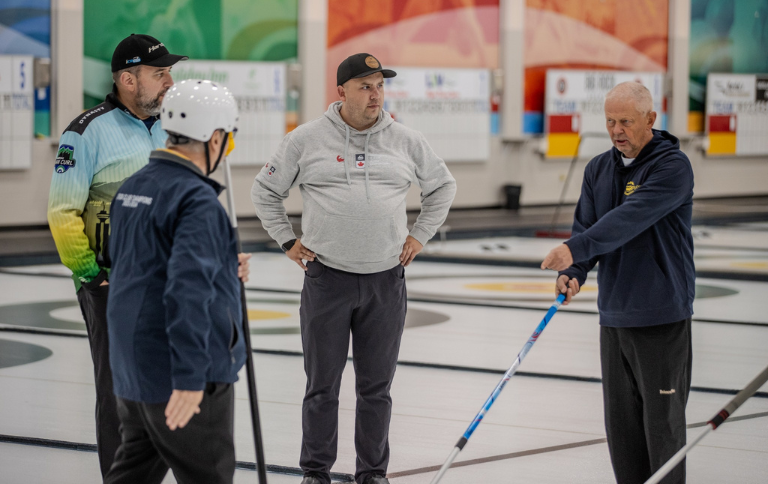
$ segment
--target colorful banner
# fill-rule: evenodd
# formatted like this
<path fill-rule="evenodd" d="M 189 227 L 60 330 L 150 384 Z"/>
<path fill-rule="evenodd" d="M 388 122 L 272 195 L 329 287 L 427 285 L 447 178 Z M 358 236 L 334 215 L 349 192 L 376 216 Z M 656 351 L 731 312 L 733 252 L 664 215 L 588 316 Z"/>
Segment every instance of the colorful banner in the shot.
<path fill-rule="evenodd" d="M 100 0 L 84 0 L 84 91 L 86 95 L 85 106 L 91 107 L 103 101 L 112 84 L 110 62 L 114 49 L 121 40 L 132 33 L 149 34 L 161 40 L 171 52 L 189 56 L 193 60 L 289 61 L 297 57 L 298 0 L 260 0 L 256 2 L 249 0 L 118 0 L 107 2 Z"/>
<path fill-rule="evenodd" d="M 523 127 L 525 133 L 544 133 L 545 80 L 548 69 L 610 70 L 644 72 L 665 72 L 667 63 L 669 0 L 628 1 L 624 0 L 526 0 L 524 65 L 525 69 L 525 93 Z"/>
<path fill-rule="evenodd" d="M 391 66 L 496 69 L 498 64 L 499 22 L 499 0 L 444 0 L 436 1 L 414 0 L 380 0 L 375 3 L 357 0 L 328 0 L 328 44 L 326 78 L 328 104 L 338 100 L 336 88 L 336 73 L 338 65 L 348 56 L 357 53 L 366 52 L 376 56 L 385 67 Z"/>
<path fill-rule="evenodd" d="M 547 157 L 574 157 L 578 148 L 580 156 L 591 157 L 610 149 L 611 143 L 606 130 L 604 108 L 605 95 L 617 84 L 629 81 L 639 82 L 650 90 L 653 101 L 653 108 L 657 113 L 655 129 L 665 129 L 665 118 L 662 86 L 663 82 L 663 73 L 601 71 L 558 70 L 553 69 L 547 72 L 546 81 L 546 111 Z M 579 145 L 580 137 L 586 133 L 604 136 L 587 138 Z"/>
<path fill-rule="evenodd" d="M 438 156 L 447 161 L 486 161 L 490 154 L 490 71 L 483 69 L 432 69 L 392 67 L 398 74 L 395 78 L 386 79 L 384 109 L 391 113 L 396 120 L 422 133 Z"/>
<path fill-rule="evenodd" d="M 707 101 L 706 105 L 707 121 L 706 130 L 708 138 L 707 147 L 707 155 L 768 155 L 768 75 L 709 74 L 707 81 Z"/>
<path fill-rule="evenodd" d="M 768 71 L 768 0 L 691 0 L 690 66 L 689 101 L 689 132 L 705 132 L 704 108 L 708 98 L 707 91 L 707 77 L 709 73 L 724 73 L 745 74 Z"/>

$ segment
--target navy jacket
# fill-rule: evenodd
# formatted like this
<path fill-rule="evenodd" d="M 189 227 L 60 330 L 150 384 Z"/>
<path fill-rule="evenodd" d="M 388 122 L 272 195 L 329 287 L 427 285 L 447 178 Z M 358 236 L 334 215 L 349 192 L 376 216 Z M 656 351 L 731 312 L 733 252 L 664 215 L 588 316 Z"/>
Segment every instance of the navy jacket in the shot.
<path fill-rule="evenodd" d="M 695 275 L 691 226 L 693 186 L 693 173 L 687 156 L 679 150 L 679 140 L 665 131 L 653 130 L 653 138 L 627 168 L 622 164 L 620 151 L 614 148 L 592 159 L 586 167 L 581 195 L 576 208 L 571 238 L 564 243 L 570 248 L 575 264 L 561 273 L 577 279 L 582 286 L 590 270 L 599 262 L 598 277 L 599 288 L 598 303 L 601 325 L 615 327 L 641 327 L 675 322 L 691 317 L 695 290 Z"/>
<path fill-rule="evenodd" d="M 173 389 L 202 391 L 208 382 L 234 383 L 245 360 L 245 346 L 241 328 L 241 307 L 236 238 L 226 213 L 216 196 L 224 189 L 217 182 L 208 178 L 188 160 L 164 149 L 151 152 L 149 164 L 126 180 L 112 200 L 110 249 L 112 264 L 107 312 L 110 357 L 115 395 L 128 400 L 150 403 L 168 402 Z"/>

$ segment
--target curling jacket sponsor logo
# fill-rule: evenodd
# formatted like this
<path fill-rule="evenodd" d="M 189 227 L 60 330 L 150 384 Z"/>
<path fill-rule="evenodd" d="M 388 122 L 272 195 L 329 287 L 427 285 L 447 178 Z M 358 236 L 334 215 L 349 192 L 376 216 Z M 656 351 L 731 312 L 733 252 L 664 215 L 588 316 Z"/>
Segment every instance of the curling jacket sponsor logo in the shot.
<path fill-rule="evenodd" d="M 115 199 L 118 201 L 122 201 L 122 207 L 135 208 L 140 204 L 148 206 L 152 204 L 153 199 L 154 198 L 140 195 L 129 194 L 123 193 L 118 193 Z"/>
<path fill-rule="evenodd" d="M 83 114 L 79 120 L 78 124 L 82 125 L 87 122 L 91 116 L 99 114 L 104 111 L 105 111 L 105 106 L 101 105 Z"/>

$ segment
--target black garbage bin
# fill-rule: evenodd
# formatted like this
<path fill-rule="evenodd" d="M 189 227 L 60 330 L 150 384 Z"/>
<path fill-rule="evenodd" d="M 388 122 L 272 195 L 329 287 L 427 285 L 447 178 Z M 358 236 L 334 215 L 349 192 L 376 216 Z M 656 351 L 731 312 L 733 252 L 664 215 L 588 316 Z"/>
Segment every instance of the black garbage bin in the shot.
<path fill-rule="evenodd" d="M 522 186 L 520 185 L 504 185 L 505 203 L 504 208 L 509 209 L 516 210 L 520 208 L 520 198 Z"/>

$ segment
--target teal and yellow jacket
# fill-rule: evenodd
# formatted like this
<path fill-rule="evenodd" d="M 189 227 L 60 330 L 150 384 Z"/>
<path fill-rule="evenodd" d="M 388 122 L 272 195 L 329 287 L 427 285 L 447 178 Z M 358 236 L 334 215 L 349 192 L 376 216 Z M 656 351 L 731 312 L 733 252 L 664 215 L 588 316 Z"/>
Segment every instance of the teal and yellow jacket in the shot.
<path fill-rule="evenodd" d="M 157 117 L 141 120 L 128 110 L 118 99 L 113 89 L 104 102 L 75 118 L 61 136 L 50 188 L 48 208 L 48 222 L 62 262 L 72 271 L 77 289 L 97 276 L 101 270 L 110 270 L 108 243 L 110 232 L 110 203 L 123 181 L 147 164 L 152 149 L 164 148 L 167 135 L 160 127 Z"/>

